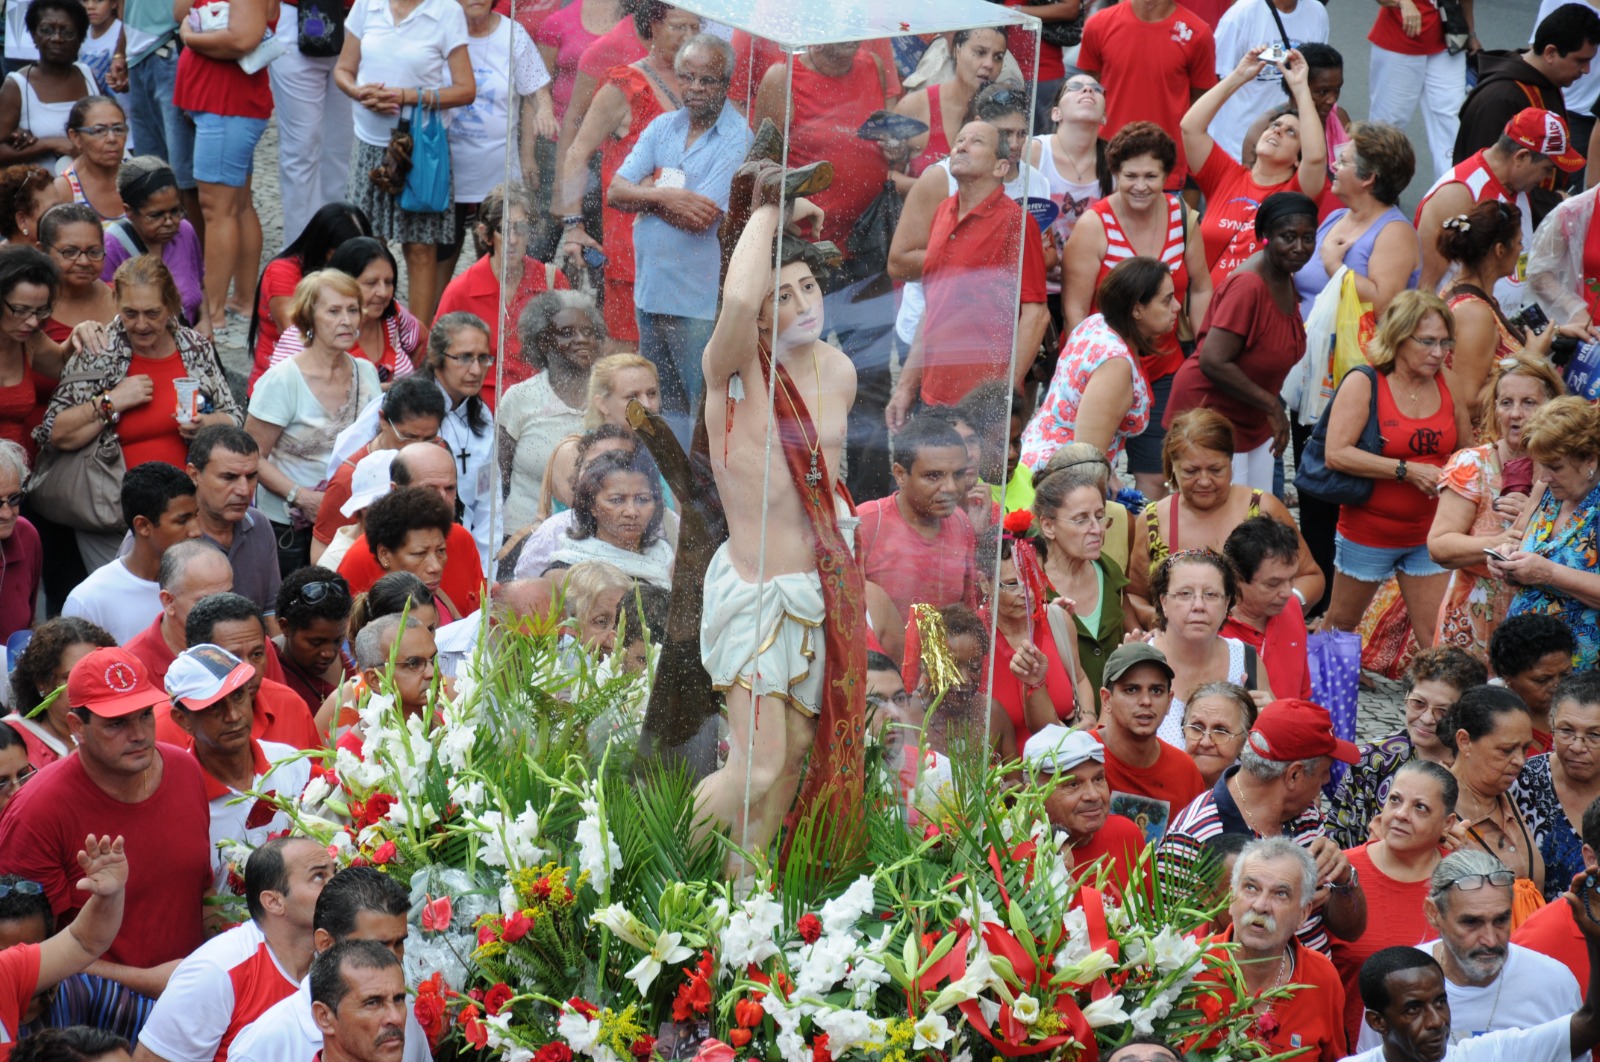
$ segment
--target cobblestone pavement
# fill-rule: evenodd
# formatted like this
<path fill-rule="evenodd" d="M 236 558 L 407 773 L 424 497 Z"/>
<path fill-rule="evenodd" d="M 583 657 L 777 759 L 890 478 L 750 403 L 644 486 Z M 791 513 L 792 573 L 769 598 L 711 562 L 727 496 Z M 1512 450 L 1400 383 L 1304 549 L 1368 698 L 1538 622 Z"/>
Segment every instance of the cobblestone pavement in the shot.
<path fill-rule="evenodd" d="M 263 266 L 282 245 L 282 206 L 284 190 L 280 189 L 276 160 L 277 132 L 275 118 L 258 145 L 255 160 L 254 197 L 264 234 Z M 1403 696 L 1400 684 L 1373 677 L 1374 685 L 1361 691 L 1358 725 L 1358 740 L 1368 740 L 1394 733 L 1403 724 Z M 249 322 L 232 320 L 217 335 L 217 346 L 242 405 L 245 401 L 243 382 L 251 361 L 246 346 Z M 405 291 L 403 271 L 398 290 Z M 401 258 L 399 267 L 404 271 L 404 262 Z M 467 264 L 463 255 L 462 269 Z"/>

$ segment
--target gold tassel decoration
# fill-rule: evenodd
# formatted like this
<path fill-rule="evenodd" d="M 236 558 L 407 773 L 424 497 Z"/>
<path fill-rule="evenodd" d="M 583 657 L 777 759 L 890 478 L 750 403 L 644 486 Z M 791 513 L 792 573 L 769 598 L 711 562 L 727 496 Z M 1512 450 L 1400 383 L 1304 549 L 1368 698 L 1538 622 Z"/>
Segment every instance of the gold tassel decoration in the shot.
<path fill-rule="evenodd" d="M 960 686 L 963 680 L 956 663 L 949 650 L 947 630 L 941 612 L 930 603 L 916 603 L 911 609 L 920 640 L 920 655 L 923 677 L 930 700 L 942 697 L 949 689 Z"/>

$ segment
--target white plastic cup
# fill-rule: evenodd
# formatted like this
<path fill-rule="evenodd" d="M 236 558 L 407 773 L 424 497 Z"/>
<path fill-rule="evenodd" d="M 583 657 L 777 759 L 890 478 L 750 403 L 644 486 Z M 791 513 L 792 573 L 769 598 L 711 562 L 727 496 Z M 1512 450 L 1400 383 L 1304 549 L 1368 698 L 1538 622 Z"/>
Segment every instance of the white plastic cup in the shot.
<path fill-rule="evenodd" d="M 174 380 L 176 395 L 176 418 L 181 423 L 191 423 L 198 419 L 201 384 L 196 378 L 181 377 Z"/>

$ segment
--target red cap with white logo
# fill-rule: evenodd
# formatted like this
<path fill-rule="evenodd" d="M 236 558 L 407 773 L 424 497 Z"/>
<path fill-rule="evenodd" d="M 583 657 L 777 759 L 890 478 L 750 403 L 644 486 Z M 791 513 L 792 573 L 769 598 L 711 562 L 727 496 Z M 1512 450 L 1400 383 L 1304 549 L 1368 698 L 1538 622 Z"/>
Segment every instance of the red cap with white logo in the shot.
<path fill-rule="evenodd" d="M 122 648 L 110 647 L 95 650 L 79 660 L 70 671 L 66 693 L 68 704 L 73 707 L 81 707 L 102 718 L 114 718 L 134 714 L 167 702 L 162 692 L 151 684 L 146 666 L 139 658 Z"/>
<path fill-rule="evenodd" d="M 1517 113 L 1504 129 L 1505 136 L 1529 151 L 1549 157 L 1564 172 L 1575 172 L 1585 166 L 1585 160 L 1572 146 L 1568 125 L 1560 115 L 1544 109 L 1529 107 Z"/>

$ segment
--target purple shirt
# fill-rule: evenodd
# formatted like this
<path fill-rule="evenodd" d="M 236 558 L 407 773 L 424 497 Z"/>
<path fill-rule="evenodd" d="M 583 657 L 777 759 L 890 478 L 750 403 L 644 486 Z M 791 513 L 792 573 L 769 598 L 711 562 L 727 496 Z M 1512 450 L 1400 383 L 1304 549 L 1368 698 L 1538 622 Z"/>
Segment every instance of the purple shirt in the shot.
<path fill-rule="evenodd" d="M 33 621 L 42 571 L 42 548 L 38 531 L 26 518 L 18 517 L 13 533 L 0 544 L 0 642 L 14 633 L 29 628 Z"/>
<path fill-rule="evenodd" d="M 186 219 L 181 221 L 178 233 L 162 250 L 160 256 L 172 274 L 180 295 L 185 323 L 194 328 L 199 318 L 203 297 L 203 252 L 200 240 L 193 226 Z M 102 279 L 110 284 L 118 265 L 144 251 L 142 244 L 136 244 L 137 250 L 130 249 L 129 242 L 138 240 L 130 222 L 116 222 L 107 228 L 105 242 L 106 253 Z"/>

